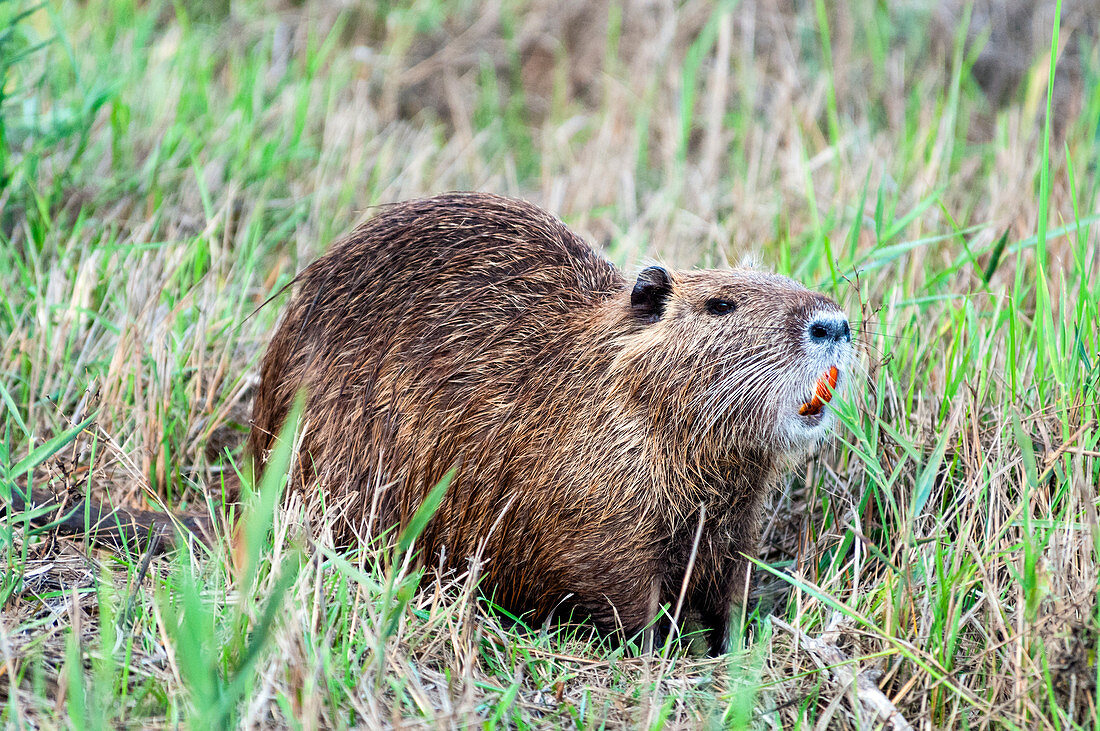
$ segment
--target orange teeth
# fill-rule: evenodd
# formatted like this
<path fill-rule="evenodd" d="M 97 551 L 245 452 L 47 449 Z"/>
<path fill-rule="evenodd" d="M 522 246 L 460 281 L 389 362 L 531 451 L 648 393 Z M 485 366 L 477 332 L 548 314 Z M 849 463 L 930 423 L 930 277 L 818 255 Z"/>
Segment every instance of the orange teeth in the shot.
<path fill-rule="evenodd" d="M 812 416 L 820 413 L 824 404 L 830 401 L 839 378 L 839 372 L 837 366 L 832 366 L 827 373 L 822 375 L 817 382 L 813 399 L 801 405 L 798 413 L 803 416 Z"/>

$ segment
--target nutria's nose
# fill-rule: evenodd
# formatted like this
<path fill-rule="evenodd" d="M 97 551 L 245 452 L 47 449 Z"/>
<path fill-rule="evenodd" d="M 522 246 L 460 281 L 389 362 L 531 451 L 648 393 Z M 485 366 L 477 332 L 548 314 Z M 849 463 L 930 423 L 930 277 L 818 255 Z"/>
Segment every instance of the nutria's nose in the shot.
<path fill-rule="evenodd" d="M 851 337 L 849 324 L 846 318 L 838 316 L 836 317 L 824 317 L 814 320 L 809 327 L 809 333 L 812 342 L 826 344 L 850 341 Z"/>

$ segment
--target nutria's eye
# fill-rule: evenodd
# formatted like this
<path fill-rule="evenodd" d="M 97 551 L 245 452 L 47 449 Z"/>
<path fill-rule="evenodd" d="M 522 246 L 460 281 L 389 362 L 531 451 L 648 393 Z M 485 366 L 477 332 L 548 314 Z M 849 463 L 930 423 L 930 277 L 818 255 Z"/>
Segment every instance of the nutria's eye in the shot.
<path fill-rule="evenodd" d="M 707 311 L 713 315 L 724 315 L 734 311 L 737 306 L 735 302 L 719 299 L 712 299 L 707 301 L 705 306 Z"/>

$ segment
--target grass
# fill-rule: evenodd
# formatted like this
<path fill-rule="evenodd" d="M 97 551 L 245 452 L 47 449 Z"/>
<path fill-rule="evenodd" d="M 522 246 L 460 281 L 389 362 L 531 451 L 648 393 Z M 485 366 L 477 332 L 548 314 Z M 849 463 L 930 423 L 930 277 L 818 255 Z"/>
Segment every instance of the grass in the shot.
<path fill-rule="evenodd" d="M 260 486 L 246 518 L 248 572 L 232 581 L 226 552 L 183 551 L 165 560 L 105 554 L 9 518 L 1 525 L 0 720 L 9 727 L 195 726 L 836 727 L 872 726 L 860 687 L 875 686 L 915 728 L 1092 728 L 1097 722 L 1100 285 L 1097 268 L 1100 66 L 1096 45 L 1073 26 L 1052 28 L 1013 98 L 996 108 L 969 74 L 984 36 L 910 5 L 806 3 L 782 12 L 758 3 L 685 3 L 674 10 L 621 4 L 561 11 L 545 2 L 376 5 L 83 2 L 36 6 L 0 1 L 0 483 L 75 488 L 116 503 L 218 512 L 219 482 L 239 454 L 260 355 L 283 302 L 256 309 L 373 205 L 450 189 L 481 189 L 523 196 L 552 209 L 622 265 L 656 257 L 678 266 L 717 266 L 747 255 L 840 299 L 858 326 L 867 381 L 843 405 L 836 441 L 793 472 L 766 512 L 757 604 L 735 653 L 706 660 L 677 645 L 647 656 L 603 644 L 584 627 L 520 628 L 485 607 L 470 576 L 424 577 L 411 561 L 408 540 L 337 553 L 295 496 L 282 501 L 277 480 Z"/>

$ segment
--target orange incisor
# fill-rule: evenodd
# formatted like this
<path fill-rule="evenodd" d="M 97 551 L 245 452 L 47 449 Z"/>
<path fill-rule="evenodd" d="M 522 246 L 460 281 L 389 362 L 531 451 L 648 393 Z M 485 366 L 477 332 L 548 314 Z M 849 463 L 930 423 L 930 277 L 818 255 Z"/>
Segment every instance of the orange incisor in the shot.
<path fill-rule="evenodd" d="M 805 403 L 800 407 L 799 414 L 804 416 L 819 414 L 824 404 L 830 401 L 837 384 L 839 373 L 837 366 L 832 366 L 827 373 L 822 375 L 816 383 L 815 392 L 814 396 L 811 401 Z"/>

